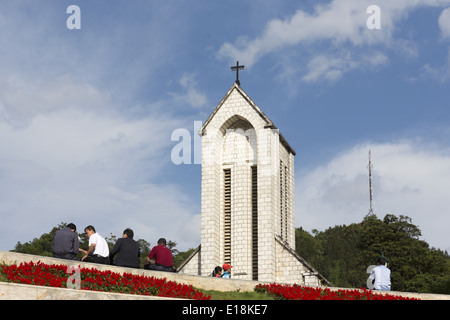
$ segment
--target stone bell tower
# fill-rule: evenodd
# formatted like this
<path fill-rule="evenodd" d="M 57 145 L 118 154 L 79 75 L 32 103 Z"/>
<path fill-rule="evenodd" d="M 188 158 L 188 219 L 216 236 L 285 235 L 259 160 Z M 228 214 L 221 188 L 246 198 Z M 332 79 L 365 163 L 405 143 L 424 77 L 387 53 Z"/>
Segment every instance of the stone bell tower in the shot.
<path fill-rule="evenodd" d="M 215 266 L 227 263 L 232 265 L 232 279 L 238 279 L 318 285 L 321 275 L 295 252 L 294 161 L 295 152 L 273 123 L 242 89 L 238 78 L 198 132 L 202 138 L 201 245 L 191 257 L 179 268 L 178 272 L 208 276 Z M 236 65 L 237 71 L 243 66 Z"/>

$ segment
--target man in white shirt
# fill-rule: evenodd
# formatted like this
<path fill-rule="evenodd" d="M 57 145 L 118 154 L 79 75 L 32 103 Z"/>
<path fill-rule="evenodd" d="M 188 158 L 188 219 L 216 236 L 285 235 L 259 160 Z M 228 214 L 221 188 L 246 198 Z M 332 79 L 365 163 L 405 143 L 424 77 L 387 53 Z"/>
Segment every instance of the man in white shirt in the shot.
<path fill-rule="evenodd" d="M 89 239 L 89 250 L 78 249 L 85 254 L 81 260 L 87 262 L 91 262 L 105 264 L 110 264 L 109 253 L 109 249 L 108 245 L 106 241 L 102 236 L 98 234 L 93 226 L 89 225 L 84 230 L 86 235 Z"/>
<path fill-rule="evenodd" d="M 390 279 L 391 271 L 385 266 L 386 262 L 386 258 L 379 258 L 377 262 L 377 266 L 373 268 L 370 274 L 369 278 L 372 279 L 372 283 L 374 284 L 374 289 L 377 290 L 390 291 L 391 289 L 391 283 Z"/>

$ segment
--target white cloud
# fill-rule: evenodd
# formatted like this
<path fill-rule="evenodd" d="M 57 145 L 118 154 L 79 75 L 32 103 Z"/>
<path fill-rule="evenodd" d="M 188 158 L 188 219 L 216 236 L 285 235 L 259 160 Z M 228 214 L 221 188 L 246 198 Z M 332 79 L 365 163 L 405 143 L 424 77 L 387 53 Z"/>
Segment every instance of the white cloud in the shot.
<path fill-rule="evenodd" d="M 63 116 L 37 119 L 26 129 L 5 128 L 4 123 L 0 124 L 0 147 L 3 151 L 0 157 L 0 215 L 2 219 L 1 231 L 4 236 L 12 232 L 9 238 L 2 241 L 2 250 L 12 249 L 16 241 L 28 241 L 61 222 L 74 222 L 81 228 L 89 224 L 94 224 L 104 236 L 111 232 L 117 235 L 126 227 L 133 227 L 137 236 L 154 243 L 159 236 L 179 242 L 179 248 L 196 247 L 199 243 L 199 232 L 193 227 L 182 232 L 185 225 L 193 225 L 197 205 L 184 195 L 189 193 L 178 187 L 157 180 L 170 163 L 170 134 L 166 131 L 172 127 L 168 119 L 147 119 L 125 122 L 118 119 L 92 117 L 88 114 L 72 114 Z"/>
<path fill-rule="evenodd" d="M 33 81 L 14 75 L 0 81 L 0 117 L 7 121 L 14 126 L 25 126 L 35 117 L 41 114 L 47 114 L 64 109 L 76 108 L 85 110 L 89 112 L 99 112 L 111 104 L 109 93 L 103 93 L 89 83 L 75 81 L 70 75 L 65 75 L 47 79 L 43 76 L 39 79 Z"/>
<path fill-rule="evenodd" d="M 369 32 L 366 26 L 367 15 L 366 8 L 370 5 L 370 1 L 333 1 L 326 5 L 316 6 L 313 14 L 299 10 L 291 17 L 282 20 L 278 19 L 274 19 L 268 22 L 261 36 L 249 41 L 246 37 L 240 37 L 234 45 L 229 43 L 223 44 L 219 51 L 220 56 L 236 58 L 240 59 L 250 66 L 257 62 L 260 57 L 264 55 L 289 46 L 294 46 L 300 43 L 310 44 L 317 41 L 330 40 L 334 44 L 345 44 L 361 45 L 385 40 L 391 33 Z M 382 24 L 388 26 L 389 22 L 387 21 Z"/>
<path fill-rule="evenodd" d="M 434 66 L 430 63 L 425 64 L 421 69 L 421 73 L 420 76 L 424 78 L 429 78 L 439 82 L 442 83 L 446 82 L 450 77 L 450 48 L 449 46 L 447 57 L 447 59 L 444 65 L 440 66 Z"/>
<path fill-rule="evenodd" d="M 431 245 L 441 249 L 450 250 L 450 244 L 447 236 L 450 231 L 450 217 L 448 213 L 450 205 L 447 186 L 450 178 L 450 155 L 448 150 L 432 150 L 415 141 L 378 144 L 362 144 L 338 154 L 326 164 L 305 173 L 297 174 L 296 181 L 296 224 L 308 230 L 314 229 L 323 230 L 333 226 L 360 222 L 369 211 L 368 151 L 372 150 L 373 172 L 374 213 L 382 219 L 386 214 L 405 215 L 411 217 L 413 221 L 422 231 L 423 239 Z"/>
<path fill-rule="evenodd" d="M 110 231 L 118 235 L 126 227 L 132 227 L 139 237 L 152 241 L 159 235 L 178 242 L 184 249 L 186 245 L 198 246 L 199 234 L 192 234 L 194 228 L 180 234 L 183 224 L 192 224 L 191 220 L 195 218 L 196 207 L 185 195 L 187 191 L 158 180 L 170 163 L 170 148 L 174 145 L 170 138 L 172 130 L 183 126 L 185 120 L 150 113 L 140 118 L 126 117 L 113 108 L 107 108 L 108 100 L 93 87 L 83 84 L 72 83 L 68 80 L 53 82 L 34 91 L 26 89 L 34 84 L 24 82 L 16 91 L 0 86 L 0 188 L 0 215 L 2 219 L 1 231 L 3 235 L 2 250 L 11 250 L 17 241 L 28 241 L 61 222 L 74 222 L 81 228 L 89 224 L 94 224 L 105 237 Z M 24 96 L 20 95 L 21 90 L 30 94 Z"/>
<path fill-rule="evenodd" d="M 295 48 L 301 53 L 298 55 L 308 60 L 308 73 L 301 80 L 309 82 L 323 80 L 335 80 L 339 78 L 345 73 L 355 69 L 364 68 L 368 58 L 367 51 L 373 44 L 409 56 L 417 56 L 417 49 L 411 41 L 395 37 L 399 22 L 406 18 L 410 12 L 421 6 L 440 6 L 450 3 L 450 1 L 426 1 L 414 0 L 378 2 L 381 12 L 381 30 L 368 30 L 366 22 L 370 16 L 366 11 L 369 6 L 375 4 L 369 0 L 334 0 L 327 4 L 317 5 L 311 13 L 299 10 L 289 17 L 282 19 L 273 19 L 268 22 L 261 34 L 252 39 L 246 36 L 241 36 L 233 43 L 225 42 L 218 51 L 218 57 L 227 58 L 231 61 L 240 60 L 249 68 L 260 60 L 263 56 L 273 53 L 279 53 L 287 48 Z M 386 54 L 378 52 L 377 59 L 383 58 L 377 64 L 385 63 L 387 58 Z M 447 22 L 443 22 L 441 28 L 447 32 Z M 316 48 L 313 55 L 309 54 L 312 47 Z M 353 51 L 351 55 L 344 54 L 350 50 Z"/>
<path fill-rule="evenodd" d="M 79 32 L 67 30 L 65 26 L 66 10 L 58 12 L 58 6 L 22 3 L 12 4 L 8 3 L 0 14 L 0 166 L 0 218 L 1 250 L 11 250 L 17 241 L 26 242 L 46 232 L 61 222 L 75 222 L 80 229 L 91 223 L 105 236 L 112 232 L 119 236 L 125 227 L 134 228 L 136 236 L 154 243 L 161 236 L 177 241 L 182 248 L 198 246 L 200 234 L 195 232 L 198 211 L 196 203 L 185 195 L 191 192 L 170 184 L 166 174 L 170 167 L 171 132 L 176 128 L 186 127 L 187 120 L 170 114 L 185 102 L 198 109 L 206 104 L 206 97 L 197 87 L 194 75 L 186 74 L 180 81 L 181 92 L 169 97 L 148 92 L 147 87 L 161 82 L 160 78 L 154 78 L 155 70 L 174 57 L 169 55 L 179 43 L 176 31 L 178 22 L 167 27 L 165 19 L 142 18 L 143 23 L 127 23 L 128 12 L 124 14 L 124 24 L 115 19 L 123 14 L 113 7 L 110 15 L 105 15 L 98 6 L 89 7 L 88 15 L 100 17 L 95 22 L 85 19 Z M 158 17 L 162 6 L 148 12 Z M 174 7 L 164 5 L 169 16 Z M 184 225 L 192 226 L 181 233 Z"/>
<path fill-rule="evenodd" d="M 338 54 L 330 55 L 318 55 L 310 60 L 307 67 L 308 71 L 301 79 L 306 82 L 314 82 L 323 79 L 329 81 L 334 81 L 339 79 L 345 73 L 358 68 L 361 69 L 370 68 L 381 65 L 386 63 L 387 57 L 379 52 L 369 55 L 360 57 L 353 59 L 351 53 L 347 51 L 339 55 Z"/>
<path fill-rule="evenodd" d="M 440 16 L 438 21 L 441 32 L 443 38 L 448 39 L 450 39 L 450 8 L 446 8 L 448 9 L 443 10 Z"/>
<path fill-rule="evenodd" d="M 179 83 L 183 89 L 183 93 L 169 93 L 176 101 L 180 101 L 184 102 L 188 104 L 192 107 L 200 109 L 208 104 L 208 100 L 205 94 L 199 91 L 197 87 L 197 83 L 195 80 L 196 74 L 190 73 L 184 73 L 179 81 Z"/>

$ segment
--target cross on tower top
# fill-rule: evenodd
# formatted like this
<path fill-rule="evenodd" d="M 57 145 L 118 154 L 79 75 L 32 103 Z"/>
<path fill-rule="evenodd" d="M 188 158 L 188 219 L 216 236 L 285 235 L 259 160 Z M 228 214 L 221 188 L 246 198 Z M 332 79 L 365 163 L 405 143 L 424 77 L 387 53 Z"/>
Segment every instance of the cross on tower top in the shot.
<path fill-rule="evenodd" d="M 240 87 L 239 74 L 239 70 L 243 70 L 245 66 L 244 65 L 240 66 L 239 63 L 239 61 L 237 61 L 236 64 L 236 66 L 232 66 L 231 69 L 232 71 L 236 71 L 236 81 L 235 81 Z"/>

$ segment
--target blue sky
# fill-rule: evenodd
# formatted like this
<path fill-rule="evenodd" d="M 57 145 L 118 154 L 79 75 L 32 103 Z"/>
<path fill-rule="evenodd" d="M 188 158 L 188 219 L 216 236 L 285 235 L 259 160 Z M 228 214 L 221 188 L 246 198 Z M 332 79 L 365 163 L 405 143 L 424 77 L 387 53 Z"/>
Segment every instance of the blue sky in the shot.
<path fill-rule="evenodd" d="M 180 250 L 200 245 L 200 191 L 201 168 L 199 164 L 173 164 L 170 153 L 178 142 L 170 139 L 176 128 L 190 130 L 194 152 L 194 121 L 205 121 L 234 82 L 235 76 L 229 69 L 238 59 L 246 68 L 240 72 L 241 87 L 273 121 L 296 152 L 296 226 L 309 230 L 362 221 L 369 209 L 368 174 L 368 150 L 372 151 L 375 214 L 382 219 L 388 213 L 409 216 L 422 231 L 422 238 L 432 246 L 449 250 L 450 116 L 450 1 L 371 1 L 359 0 L 325 1 L 242 1 L 170 0 L 166 1 L 0 0 L 0 217 L 0 250 L 11 250 L 16 243 L 29 241 L 62 222 L 74 222 L 80 230 L 91 223 L 101 235 L 119 234 L 127 227 L 134 228 L 136 236 L 154 244 L 160 236 L 176 241 Z M 66 8 L 76 4 L 81 10 L 81 29 L 68 30 Z M 371 4 L 380 7 L 380 29 L 368 29 L 366 22 L 372 16 L 366 10 Z"/>

